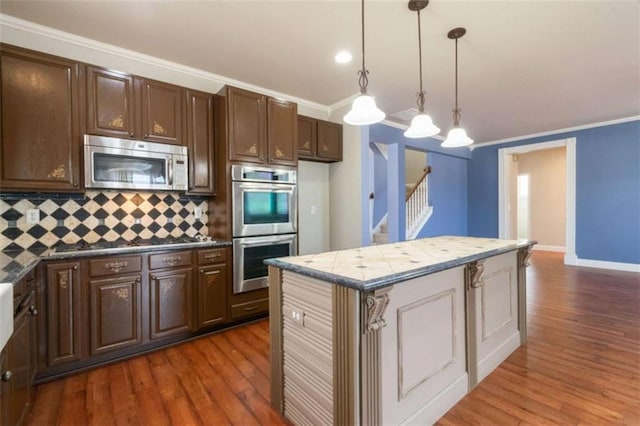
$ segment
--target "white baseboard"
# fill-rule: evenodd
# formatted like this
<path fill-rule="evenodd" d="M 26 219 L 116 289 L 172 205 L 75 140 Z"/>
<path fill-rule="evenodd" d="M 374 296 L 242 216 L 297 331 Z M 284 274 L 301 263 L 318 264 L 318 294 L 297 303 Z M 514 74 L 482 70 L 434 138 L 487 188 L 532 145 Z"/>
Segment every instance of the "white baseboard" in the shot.
<path fill-rule="evenodd" d="M 562 246 L 558 246 L 546 245 L 535 244 L 533 247 L 534 252 L 535 251 L 540 251 L 559 252 L 564 253 L 566 252 L 566 248 Z"/>
<path fill-rule="evenodd" d="M 478 362 L 478 383 L 479 383 L 494 370 L 512 353 L 520 346 L 520 333 L 517 329 L 516 332 L 494 351 Z"/>
<path fill-rule="evenodd" d="M 567 259 L 565 256 L 565 264 L 570 265 L 585 267 L 605 269 L 621 271 L 640 273 L 640 264 L 625 263 L 594 260 L 577 258 L 573 259 Z"/>
<path fill-rule="evenodd" d="M 407 419 L 400 424 L 404 425 L 432 425 L 445 414 L 459 401 L 469 392 L 469 379 L 467 373 L 466 372 L 435 397 L 415 412 Z"/>

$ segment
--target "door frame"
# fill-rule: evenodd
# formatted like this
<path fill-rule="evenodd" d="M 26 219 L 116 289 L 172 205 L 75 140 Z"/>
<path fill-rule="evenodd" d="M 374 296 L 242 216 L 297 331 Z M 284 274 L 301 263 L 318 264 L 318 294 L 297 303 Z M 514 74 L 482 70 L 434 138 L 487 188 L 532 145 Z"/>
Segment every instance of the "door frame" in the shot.
<path fill-rule="evenodd" d="M 499 238 L 506 238 L 510 227 L 510 216 L 508 210 L 508 205 L 510 197 L 510 187 L 507 180 L 512 165 L 509 156 L 516 154 L 522 154 L 535 151 L 561 147 L 566 147 L 566 231 L 565 240 L 566 250 L 563 263 L 571 265 L 577 264 L 577 258 L 575 250 L 575 217 L 576 177 L 576 137 L 564 139 L 498 149 L 498 202 Z"/>

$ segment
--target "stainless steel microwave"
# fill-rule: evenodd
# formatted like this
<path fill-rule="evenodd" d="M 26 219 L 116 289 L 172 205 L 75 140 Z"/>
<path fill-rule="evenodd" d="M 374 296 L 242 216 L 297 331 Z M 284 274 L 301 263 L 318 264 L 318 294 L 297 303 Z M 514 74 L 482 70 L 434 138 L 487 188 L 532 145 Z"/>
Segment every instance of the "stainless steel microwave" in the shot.
<path fill-rule="evenodd" d="M 188 186 L 187 147 L 180 146 L 91 135 L 84 135 L 84 171 L 85 187 L 90 188 L 155 190 L 165 190 L 186 191 Z"/>

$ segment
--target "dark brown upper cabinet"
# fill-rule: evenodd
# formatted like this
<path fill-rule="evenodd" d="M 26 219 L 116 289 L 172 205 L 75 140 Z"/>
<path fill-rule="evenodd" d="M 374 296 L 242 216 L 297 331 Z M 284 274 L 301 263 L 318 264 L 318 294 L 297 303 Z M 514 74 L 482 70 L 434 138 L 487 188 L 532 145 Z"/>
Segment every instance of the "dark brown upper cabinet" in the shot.
<path fill-rule="evenodd" d="M 306 157 L 315 157 L 317 150 L 317 120 L 315 119 L 303 116 L 298 116 L 298 135 L 297 144 L 298 156 L 302 159 Z"/>
<path fill-rule="evenodd" d="M 228 117 L 229 159 L 233 161 L 243 161 L 259 163 L 264 163 L 267 137 L 266 128 L 266 96 L 241 89 L 230 87 L 226 87 L 226 93 Z"/>
<path fill-rule="evenodd" d="M 267 98 L 267 131 L 268 163 L 275 164 L 293 166 L 297 166 L 297 152 L 296 148 L 297 132 L 297 104 L 272 98 Z"/>
<path fill-rule="evenodd" d="M 171 144 L 184 145 L 183 125 L 182 127 L 184 110 L 183 95 L 183 88 L 166 83 L 145 79 L 140 79 L 142 98 L 142 122 L 143 138 L 150 141 Z"/>
<path fill-rule="evenodd" d="M 136 136 L 136 118 L 134 77 L 123 73 L 87 66 L 86 76 L 87 80 L 87 133 L 122 138 L 130 138 Z"/>
<path fill-rule="evenodd" d="M 0 95 L 1 99 L 0 124 L 0 187 L 4 190 L 75 191 L 80 190 L 79 172 L 80 158 L 79 83 L 82 71 L 80 63 L 6 45 L 0 45 Z"/>
<path fill-rule="evenodd" d="M 322 162 L 331 162 L 342 161 L 342 125 L 322 120 L 302 116 L 298 116 L 298 137 L 297 142 L 298 158 L 302 160 L 306 160 Z"/>
<path fill-rule="evenodd" d="M 230 161 L 296 166 L 297 160 L 296 142 L 297 132 L 297 104 L 290 102 L 276 99 L 245 90 L 227 86 L 219 94 L 225 97 L 226 114 L 226 124 Z"/>
<path fill-rule="evenodd" d="M 128 74 L 87 65 L 86 69 L 87 133 L 113 137 L 145 140 L 162 143 L 181 145 L 187 144 L 184 132 L 185 98 L 185 88 L 161 82 L 134 76 Z"/>
<path fill-rule="evenodd" d="M 208 195 L 215 195 L 214 168 L 214 136 L 213 111 L 214 95 L 191 90 L 187 90 L 187 144 L 189 152 L 189 193 Z"/>

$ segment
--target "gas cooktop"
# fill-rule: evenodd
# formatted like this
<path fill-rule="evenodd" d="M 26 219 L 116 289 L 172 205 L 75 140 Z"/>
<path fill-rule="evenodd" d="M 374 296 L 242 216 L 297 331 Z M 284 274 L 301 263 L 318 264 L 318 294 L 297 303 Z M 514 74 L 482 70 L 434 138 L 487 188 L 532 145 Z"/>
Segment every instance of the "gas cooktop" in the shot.
<path fill-rule="evenodd" d="M 137 238 L 133 240 L 129 241 L 122 239 L 114 241 L 100 241 L 93 243 L 88 243 L 83 241 L 73 244 L 61 243 L 55 246 L 55 253 L 61 253 L 79 251 L 88 251 L 110 249 L 117 248 L 140 247 L 149 246 L 168 245 L 209 241 L 208 237 L 194 237 L 184 236 L 182 237 L 153 238 L 147 239 Z"/>

